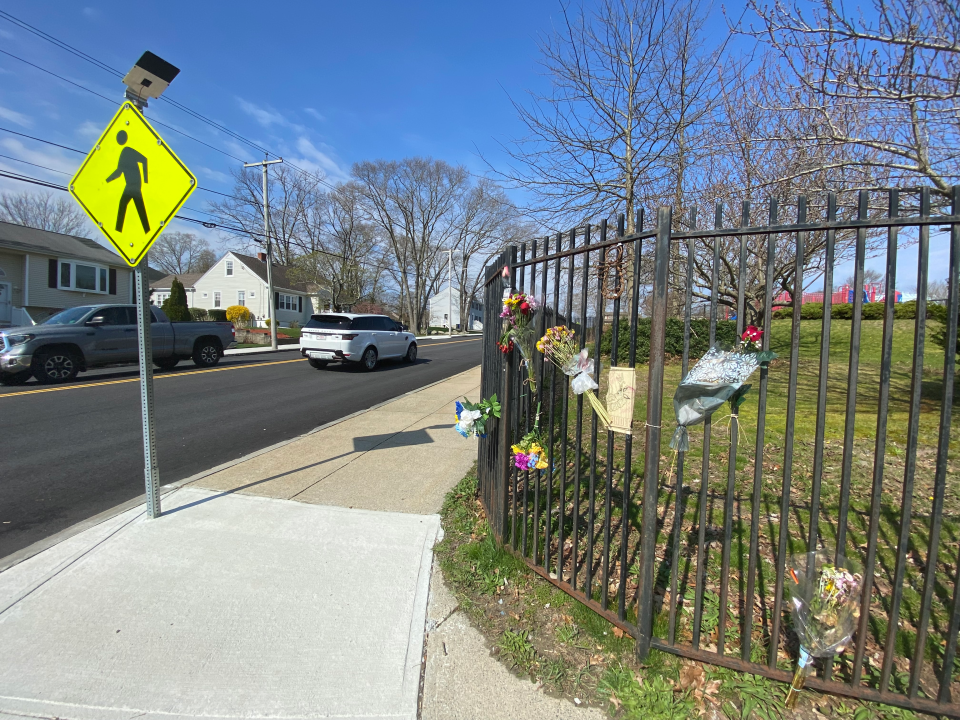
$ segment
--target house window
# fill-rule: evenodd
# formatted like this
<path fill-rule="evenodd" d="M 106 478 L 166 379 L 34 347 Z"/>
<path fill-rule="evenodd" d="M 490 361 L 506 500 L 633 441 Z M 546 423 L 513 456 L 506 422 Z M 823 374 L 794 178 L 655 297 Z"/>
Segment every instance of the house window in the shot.
<path fill-rule="evenodd" d="M 215 291 L 213 295 L 214 296 L 214 300 L 213 304 L 214 308 L 221 308 L 221 294 L 219 291 Z"/>
<path fill-rule="evenodd" d="M 102 293 L 106 294 L 108 290 L 108 269 L 98 265 L 69 261 L 59 260 L 59 289 L 85 292 Z"/>
<path fill-rule="evenodd" d="M 255 298 L 255 291 L 250 291 L 249 295 L 251 299 L 252 298 Z"/>
<path fill-rule="evenodd" d="M 207 292 L 203 292 L 202 294 L 202 298 L 206 298 L 208 297 L 208 293 Z"/>
<path fill-rule="evenodd" d="M 237 296 L 237 304 L 240 306 L 245 306 L 245 291 L 238 291 Z"/>
<path fill-rule="evenodd" d="M 234 264 L 232 260 L 227 260 L 225 264 L 226 268 L 226 276 L 234 276 Z"/>

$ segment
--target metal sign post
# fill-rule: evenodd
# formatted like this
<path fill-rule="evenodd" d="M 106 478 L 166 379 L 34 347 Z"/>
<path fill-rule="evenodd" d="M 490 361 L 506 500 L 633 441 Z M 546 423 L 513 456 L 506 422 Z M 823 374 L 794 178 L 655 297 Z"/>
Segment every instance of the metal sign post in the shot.
<path fill-rule="evenodd" d="M 152 318 L 149 301 L 148 259 L 146 254 L 135 269 L 140 381 L 140 387 L 145 469 L 145 489 L 148 515 L 152 518 L 160 517 L 161 511 L 159 491 L 159 477 L 154 416 L 153 370 L 152 355 L 152 335 L 150 328 Z"/>

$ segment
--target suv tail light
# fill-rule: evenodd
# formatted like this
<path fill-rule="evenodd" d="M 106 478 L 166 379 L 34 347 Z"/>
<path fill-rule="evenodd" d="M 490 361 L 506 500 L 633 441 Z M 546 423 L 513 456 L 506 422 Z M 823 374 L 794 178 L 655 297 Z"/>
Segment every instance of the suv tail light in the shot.
<path fill-rule="evenodd" d="M 341 336 L 342 340 L 346 340 L 347 341 L 355 339 L 358 335 L 359 334 L 353 333 L 351 334 L 345 334 Z"/>

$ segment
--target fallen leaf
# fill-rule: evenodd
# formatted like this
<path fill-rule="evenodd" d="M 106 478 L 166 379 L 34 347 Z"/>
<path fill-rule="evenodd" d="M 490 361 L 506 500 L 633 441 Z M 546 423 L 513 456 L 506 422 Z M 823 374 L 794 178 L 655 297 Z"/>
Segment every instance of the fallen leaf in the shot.
<path fill-rule="evenodd" d="M 689 664 L 683 666 L 679 674 L 679 681 L 680 687 L 686 690 L 699 690 L 703 685 L 705 681 L 705 674 L 702 666 L 695 664 Z"/>
<path fill-rule="evenodd" d="M 614 636 L 618 638 L 623 638 L 625 634 L 625 633 L 622 629 L 618 627 L 614 627 L 613 632 Z"/>

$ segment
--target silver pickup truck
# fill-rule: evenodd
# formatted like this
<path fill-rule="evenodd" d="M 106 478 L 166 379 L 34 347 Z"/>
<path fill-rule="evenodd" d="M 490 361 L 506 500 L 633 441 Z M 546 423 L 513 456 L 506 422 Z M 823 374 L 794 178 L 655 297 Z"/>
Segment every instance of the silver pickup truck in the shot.
<path fill-rule="evenodd" d="M 0 384 L 13 385 L 26 382 L 31 375 L 44 384 L 66 382 L 75 378 L 78 372 L 99 366 L 137 362 L 139 356 L 136 305 L 92 305 L 70 308 L 52 316 L 39 325 L 6 329 L 0 332 Z M 231 322 L 170 322 L 160 308 L 151 306 L 152 322 L 153 363 L 162 369 L 171 369 L 182 359 L 191 358 L 198 367 L 210 367 L 218 363 L 225 349 L 235 344 L 235 329 Z"/>

